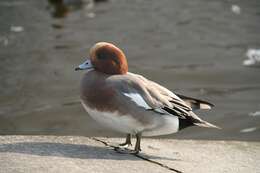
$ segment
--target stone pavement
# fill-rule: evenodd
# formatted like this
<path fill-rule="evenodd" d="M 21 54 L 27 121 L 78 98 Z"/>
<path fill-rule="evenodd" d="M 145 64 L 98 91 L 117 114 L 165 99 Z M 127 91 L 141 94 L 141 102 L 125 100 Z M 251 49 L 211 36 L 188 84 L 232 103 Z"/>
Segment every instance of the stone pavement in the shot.
<path fill-rule="evenodd" d="M 125 140 L 121 138 L 93 138 L 70 136 L 0 136 L 0 173 L 62 173 L 66 172 L 71 173 L 140 173 L 164 173 L 168 172 L 217 173 L 230 172 L 237 173 L 243 172 L 252 173 L 260 172 L 260 142 L 213 141 L 185 140 L 163 139 L 154 139 L 144 138 L 142 141 L 142 151 L 139 155 L 121 154 L 115 151 L 113 146 Z"/>

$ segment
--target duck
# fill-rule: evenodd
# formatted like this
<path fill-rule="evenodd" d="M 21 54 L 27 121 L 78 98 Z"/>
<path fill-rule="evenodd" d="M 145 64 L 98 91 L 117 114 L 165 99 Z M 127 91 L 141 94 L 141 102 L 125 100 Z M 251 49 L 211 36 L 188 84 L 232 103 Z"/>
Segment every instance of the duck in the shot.
<path fill-rule="evenodd" d="M 132 73 L 128 71 L 128 65 L 126 56 L 122 50 L 112 43 L 106 42 L 99 42 L 90 48 L 89 57 L 81 64 L 75 68 L 76 71 L 83 70 L 87 70 L 83 76 L 80 85 L 80 94 L 81 102 L 85 110 L 92 118 L 105 127 L 116 131 L 126 135 L 126 141 L 118 145 L 126 148 L 132 145 L 131 140 L 132 135 L 136 137 L 136 142 L 134 148 L 131 152 L 137 154 L 141 151 L 141 138 L 144 136 L 157 136 L 175 133 L 188 127 L 195 126 L 211 128 L 220 128 L 200 118 L 192 111 L 199 109 L 211 109 L 214 105 L 206 101 L 174 93 L 163 86 L 138 74 Z"/>

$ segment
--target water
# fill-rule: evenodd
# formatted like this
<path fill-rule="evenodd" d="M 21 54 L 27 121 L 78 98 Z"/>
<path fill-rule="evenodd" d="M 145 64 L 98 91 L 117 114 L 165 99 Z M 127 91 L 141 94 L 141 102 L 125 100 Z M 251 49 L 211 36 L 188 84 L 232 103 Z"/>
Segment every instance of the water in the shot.
<path fill-rule="evenodd" d="M 197 113 L 203 118 L 222 127 L 222 130 L 208 129 L 193 127 L 165 137 L 171 138 L 232 140 L 239 140 L 260 141 L 260 116 L 250 116 L 260 110 L 260 69 L 242 66 L 246 51 L 250 48 L 260 49 L 260 4 L 259 0 L 244 1 L 212 0 L 180 1 L 174 0 L 154 1 L 132 0 L 108 0 L 107 2 L 93 3 L 77 0 L 74 4 L 73 0 L 67 0 L 65 4 L 55 3 L 55 0 L 44 1 L 26 0 L 0 0 L 0 7 L 0 134 L 45 134 L 68 135 L 101 136 L 118 136 L 119 134 L 104 129 L 93 121 L 85 112 L 79 102 L 79 81 L 84 73 L 74 71 L 74 67 L 81 63 L 88 54 L 88 50 L 95 42 L 104 41 L 112 42 L 121 47 L 127 55 L 131 72 L 142 74 L 148 78 L 158 82 L 170 89 L 179 93 L 207 100 L 217 105 L 212 111 L 202 111 Z M 235 13 L 230 9 L 234 4 L 240 6 L 240 13 Z"/>

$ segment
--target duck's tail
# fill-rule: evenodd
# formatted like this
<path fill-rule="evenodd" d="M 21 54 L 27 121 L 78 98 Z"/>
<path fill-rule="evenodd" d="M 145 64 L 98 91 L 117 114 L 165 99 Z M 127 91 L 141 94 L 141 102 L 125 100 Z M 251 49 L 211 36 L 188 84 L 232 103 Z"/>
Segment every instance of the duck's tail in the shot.
<path fill-rule="evenodd" d="M 197 116 L 194 112 L 190 112 L 189 116 L 190 114 L 189 119 L 191 120 L 192 124 L 197 126 L 210 128 L 214 128 L 221 129 L 221 128 L 208 122 L 204 120 L 203 120 Z"/>
<path fill-rule="evenodd" d="M 212 128 L 221 129 L 220 127 L 212 124 L 206 121 L 202 120 L 201 122 L 197 123 L 193 123 L 194 125 L 202 127 Z"/>

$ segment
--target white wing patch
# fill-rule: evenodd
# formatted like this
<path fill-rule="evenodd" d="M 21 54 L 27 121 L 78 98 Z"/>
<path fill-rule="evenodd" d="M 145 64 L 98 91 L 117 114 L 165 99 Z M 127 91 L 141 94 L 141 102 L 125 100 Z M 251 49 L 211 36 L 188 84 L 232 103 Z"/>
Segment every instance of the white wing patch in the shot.
<path fill-rule="evenodd" d="M 124 95 L 128 97 L 137 104 L 137 105 L 146 109 L 151 109 L 151 108 L 145 101 L 141 95 L 137 93 L 123 93 Z"/>

